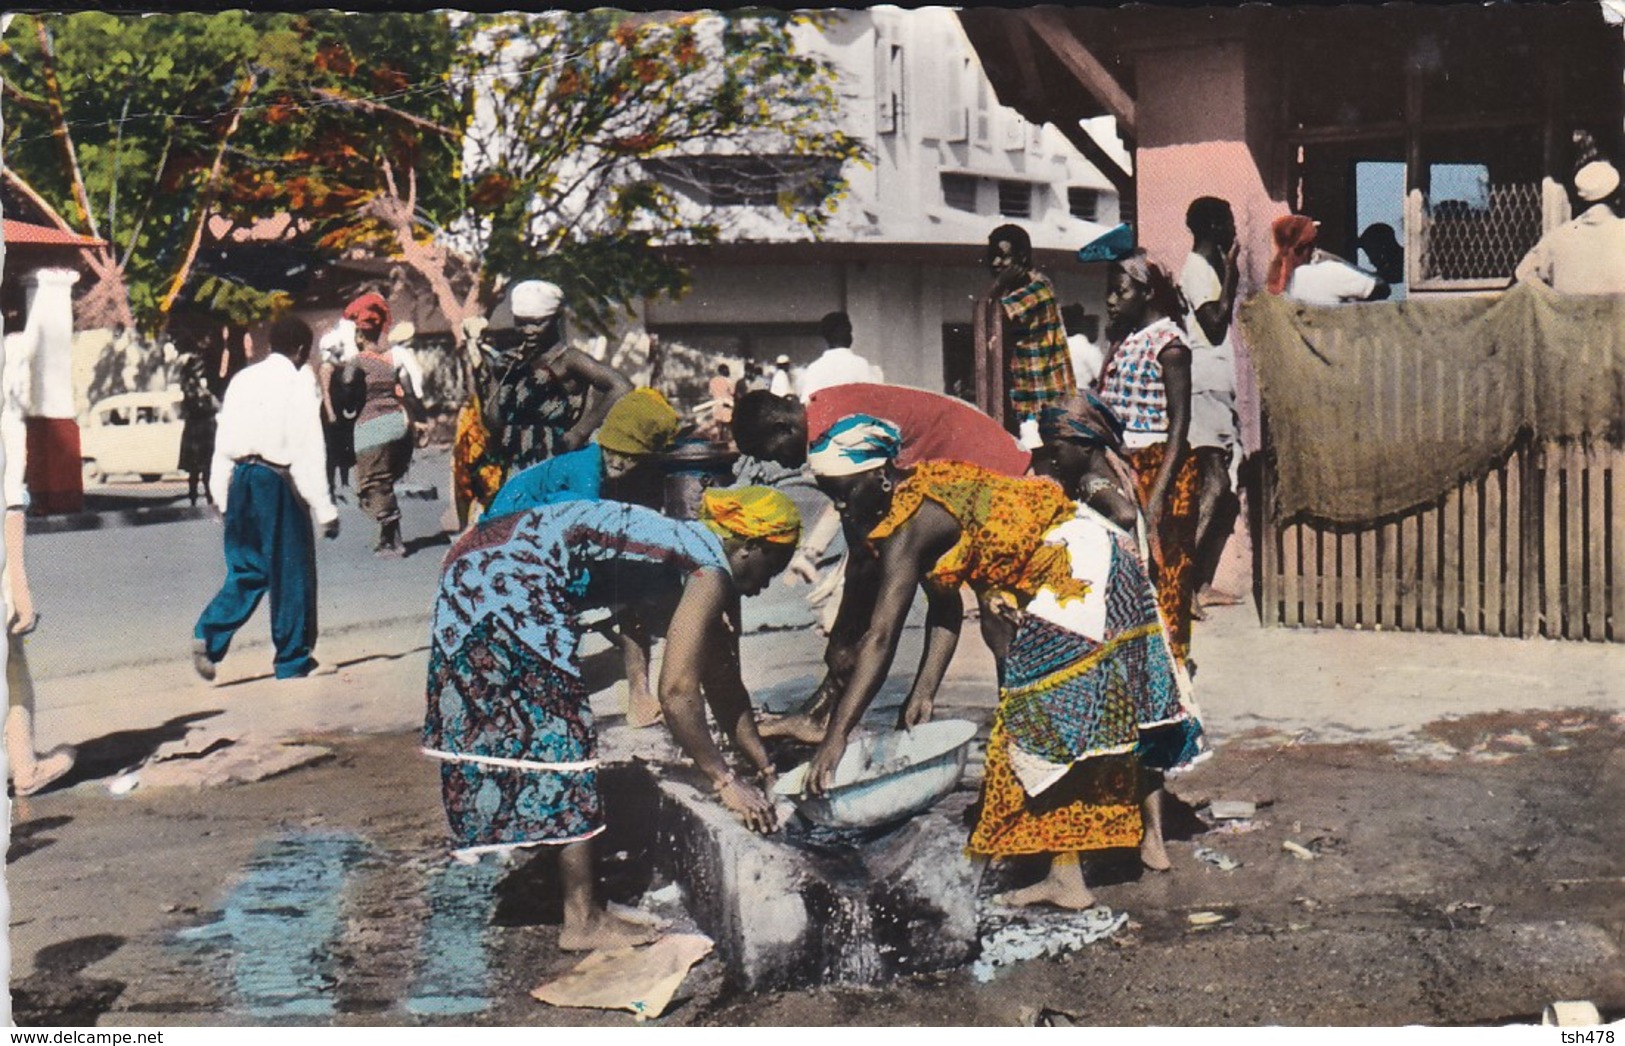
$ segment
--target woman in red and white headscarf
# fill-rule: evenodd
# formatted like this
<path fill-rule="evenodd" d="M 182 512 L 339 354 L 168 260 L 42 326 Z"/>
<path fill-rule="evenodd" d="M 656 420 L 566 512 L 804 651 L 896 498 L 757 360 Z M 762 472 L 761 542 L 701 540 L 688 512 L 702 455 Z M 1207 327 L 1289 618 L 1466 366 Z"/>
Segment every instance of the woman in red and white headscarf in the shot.
<path fill-rule="evenodd" d="M 399 506 L 393 485 L 404 474 L 411 447 L 411 418 L 422 418 L 422 409 L 410 381 L 390 354 L 383 335 L 390 325 L 390 311 L 383 297 L 369 292 L 349 303 L 343 317 L 354 322 L 359 353 L 351 365 L 362 375 L 367 395 L 355 424 L 355 481 L 361 508 L 379 524 L 380 530 L 374 553 L 382 557 L 399 558 L 406 554 L 401 538 Z"/>

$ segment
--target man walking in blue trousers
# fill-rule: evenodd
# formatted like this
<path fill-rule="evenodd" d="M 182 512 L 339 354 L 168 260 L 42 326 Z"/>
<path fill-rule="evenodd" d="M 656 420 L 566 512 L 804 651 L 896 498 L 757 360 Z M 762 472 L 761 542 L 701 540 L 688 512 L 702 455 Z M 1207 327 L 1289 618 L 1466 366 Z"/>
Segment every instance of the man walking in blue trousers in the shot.
<path fill-rule="evenodd" d="M 269 590 L 277 679 L 308 677 L 318 666 L 311 653 L 316 637 L 316 575 L 312 517 L 330 540 L 340 532 L 337 511 L 329 494 L 325 473 L 326 456 L 320 417 L 320 392 L 312 375 L 303 368 L 314 340 L 310 328 L 298 318 L 284 317 L 271 326 L 269 356 L 238 373 L 228 388 L 219 413 L 210 488 L 224 517 L 225 582 L 198 620 L 194 633 L 193 663 L 200 676 L 212 681 L 233 637 Z"/>

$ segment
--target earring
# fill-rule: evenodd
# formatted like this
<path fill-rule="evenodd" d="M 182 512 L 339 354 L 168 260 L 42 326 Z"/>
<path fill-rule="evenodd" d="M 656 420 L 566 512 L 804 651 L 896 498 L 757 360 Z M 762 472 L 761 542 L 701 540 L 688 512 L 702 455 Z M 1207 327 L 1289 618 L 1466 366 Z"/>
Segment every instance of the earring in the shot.
<path fill-rule="evenodd" d="M 889 478 L 882 478 L 880 482 L 880 489 L 882 493 L 892 493 L 893 485 Z"/>

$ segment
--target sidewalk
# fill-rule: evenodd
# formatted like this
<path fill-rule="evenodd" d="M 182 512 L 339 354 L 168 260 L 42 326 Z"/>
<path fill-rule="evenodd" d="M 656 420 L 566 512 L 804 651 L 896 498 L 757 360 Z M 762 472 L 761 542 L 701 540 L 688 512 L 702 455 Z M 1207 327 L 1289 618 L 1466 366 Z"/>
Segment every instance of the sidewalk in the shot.
<path fill-rule="evenodd" d="M 1625 714 L 1625 647 L 1485 637 L 1260 628 L 1249 608 L 1219 608 L 1197 627 L 1193 653 L 1199 664 L 1197 694 L 1208 736 L 1214 742 L 1401 742 L 1403 747 L 1426 746 L 1422 728 L 1436 720 L 1510 710 L 1534 711 L 1584 707 Z M 330 732 L 385 733 L 416 730 L 420 726 L 427 655 L 427 607 L 375 626 L 322 636 L 316 656 L 339 669 L 335 675 L 280 682 L 269 675 L 268 649 L 249 643 L 223 661 L 217 686 L 203 683 L 185 658 L 39 681 L 38 744 L 78 743 L 117 732 L 150 730 L 210 712 L 210 729 L 277 740 Z M 752 614 L 749 601 L 742 650 L 746 681 L 758 706 L 774 712 L 792 709 L 812 691 L 822 674 L 823 637 L 794 621 L 804 588 L 786 590 Z M 997 697 L 993 661 L 969 621 L 937 702 L 937 717 L 989 718 Z M 624 710 L 624 686 L 603 640 L 594 635 L 582 647 L 598 685 L 592 702 L 601 719 L 612 723 Z M 910 685 L 923 634 L 916 626 L 905 634 L 890 678 L 877 699 L 874 722 L 901 703 Z"/>

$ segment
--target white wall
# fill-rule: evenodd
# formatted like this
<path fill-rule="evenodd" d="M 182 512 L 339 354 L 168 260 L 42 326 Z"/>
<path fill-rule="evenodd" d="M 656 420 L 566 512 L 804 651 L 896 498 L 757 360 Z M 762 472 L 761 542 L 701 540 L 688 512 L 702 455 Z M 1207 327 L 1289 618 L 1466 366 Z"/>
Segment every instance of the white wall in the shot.
<path fill-rule="evenodd" d="M 982 267 L 873 262 L 838 262 L 803 266 L 779 265 L 700 264 L 695 267 L 693 289 L 680 301 L 650 301 L 642 317 L 648 330 L 700 325 L 710 328 L 769 326 L 787 324 L 815 325 L 827 311 L 847 311 L 854 325 L 855 349 L 883 367 L 888 382 L 942 391 L 943 385 L 943 325 L 971 323 L 974 300 L 987 286 L 989 277 Z M 1048 270 L 1060 303 L 1081 302 L 1090 314 L 1103 315 L 1104 272 L 1101 266 L 1070 266 Z M 798 364 L 808 362 L 824 345 L 810 326 Z"/>

